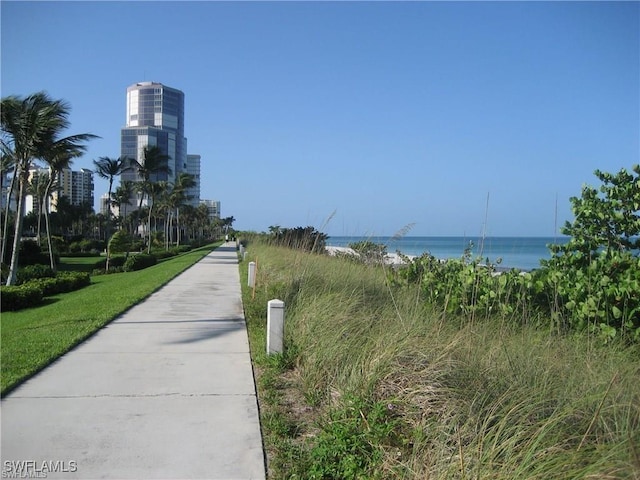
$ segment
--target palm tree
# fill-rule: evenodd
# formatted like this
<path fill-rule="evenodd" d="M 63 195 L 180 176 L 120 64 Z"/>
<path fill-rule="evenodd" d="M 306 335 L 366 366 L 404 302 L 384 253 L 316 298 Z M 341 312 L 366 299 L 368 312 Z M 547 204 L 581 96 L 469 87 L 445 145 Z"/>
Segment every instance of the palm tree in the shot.
<path fill-rule="evenodd" d="M 180 245 L 180 209 L 190 198 L 186 193 L 187 189 L 194 187 L 196 183 L 194 176 L 187 173 L 183 172 L 178 175 L 169 194 L 169 202 L 171 207 L 174 211 L 169 212 L 172 217 L 175 210 L 176 217 L 176 235 L 177 245 Z M 171 224 L 171 216 L 168 223 Z"/>
<path fill-rule="evenodd" d="M 157 198 L 167 191 L 168 183 L 164 181 L 157 182 L 149 182 L 147 186 L 147 194 L 150 200 L 148 209 L 148 244 L 147 253 L 150 253 L 152 240 L 151 229 L 151 221 L 153 210 L 154 204 Z"/>
<path fill-rule="evenodd" d="M 28 181 L 29 171 L 35 159 L 44 157 L 49 149 L 57 142 L 62 141 L 57 138 L 61 132 L 67 129 L 70 123 L 68 119 L 70 108 L 68 104 L 62 100 L 53 100 L 44 92 L 40 92 L 28 96 L 24 99 L 17 96 L 4 97 L 1 101 L 0 110 L 2 134 L 1 153 L 13 159 L 14 163 L 14 177 L 18 183 L 18 201 L 10 266 L 6 285 L 15 285 L 19 256 L 19 247 L 22 234 L 22 227 L 24 219 L 24 206 Z M 63 138 L 67 145 L 82 150 L 86 149 L 82 142 L 95 137 L 88 134 L 81 134 Z"/>
<path fill-rule="evenodd" d="M 211 223 L 209 219 L 209 214 L 207 206 L 201 203 L 197 208 L 190 205 L 183 206 L 182 211 L 182 216 L 183 222 L 186 227 L 186 230 L 191 232 L 190 237 L 200 239 L 204 238 L 207 235 L 211 235 Z"/>
<path fill-rule="evenodd" d="M 119 208 L 122 219 L 122 223 L 121 227 L 125 223 L 126 219 L 126 205 L 131 205 L 131 198 L 134 192 L 133 187 L 133 182 L 129 181 L 123 181 L 120 186 L 116 188 L 116 190 L 113 195 L 113 203 Z"/>
<path fill-rule="evenodd" d="M 4 212 L 2 228 L 1 227 L 0 235 L 2 235 L 0 259 L 0 262 L 4 262 L 8 233 L 11 199 L 15 189 L 15 177 L 12 177 L 7 193 L 5 210 Z M 2 151 L 0 154 L 0 192 L 3 191 L 3 184 L 6 173 L 13 170 L 14 163 L 12 156 L 4 153 L 4 140 L 2 143 Z"/>
<path fill-rule="evenodd" d="M 34 202 L 33 215 L 35 219 L 36 241 L 39 246 L 41 245 L 41 239 L 42 209 L 42 203 L 46 186 L 48 179 L 48 174 L 43 174 L 39 171 L 32 175 L 28 182 L 26 192 L 27 195 L 32 197 Z"/>
<path fill-rule="evenodd" d="M 51 191 L 61 171 L 70 167 L 73 159 L 81 156 L 86 148 L 83 144 L 78 143 L 78 139 L 71 139 L 68 137 L 56 141 L 45 151 L 42 157 L 49 168 L 49 175 L 42 200 L 42 204 L 45 222 L 51 269 L 55 271 L 55 264 L 52 245 L 51 232 L 49 217 Z M 95 138 L 95 136 L 86 133 L 83 137 L 86 139 Z"/>
<path fill-rule="evenodd" d="M 107 249 L 106 269 L 108 272 L 109 266 L 110 256 L 109 241 L 111 233 L 109 227 L 111 223 L 112 215 L 112 191 L 114 178 L 130 168 L 128 157 L 111 158 L 104 156 L 106 157 L 100 157 L 98 161 L 94 160 L 93 162 L 96 167 L 96 173 L 101 178 L 109 180 L 109 184 L 107 204 L 108 211 L 107 216 L 108 220 L 106 233 Z"/>
<path fill-rule="evenodd" d="M 140 197 L 139 208 L 141 208 L 148 183 L 160 180 L 159 176 L 162 174 L 171 175 L 171 170 L 168 164 L 169 156 L 163 153 L 159 147 L 155 146 L 145 146 L 143 150 L 143 157 L 142 162 L 135 159 L 129 159 L 129 169 L 135 170 L 142 184 L 139 188 Z"/>
<path fill-rule="evenodd" d="M 128 157 L 111 158 L 106 156 L 93 161 L 93 162 L 96 167 L 96 174 L 101 178 L 109 180 L 108 199 L 108 216 L 111 217 L 112 190 L 114 178 L 120 175 L 130 168 L 130 162 Z"/>
<path fill-rule="evenodd" d="M 209 217 L 209 212 L 208 208 L 205 204 L 201 204 L 196 208 L 195 217 L 195 222 L 196 226 L 193 228 L 200 228 L 199 238 L 205 238 L 205 236 L 211 237 L 213 235 L 212 224 Z"/>
<path fill-rule="evenodd" d="M 228 217 L 226 217 L 222 219 L 222 224 L 225 230 L 225 234 L 228 234 L 230 229 L 232 228 L 232 225 L 235 220 L 236 219 L 232 216 Z"/>
<path fill-rule="evenodd" d="M 135 170 L 140 180 L 135 186 L 136 189 L 140 195 L 138 210 L 142 208 L 143 201 L 145 196 L 151 201 L 150 191 L 154 188 L 150 186 L 159 180 L 160 175 L 171 175 L 171 170 L 168 164 L 169 156 L 163 153 L 158 146 L 144 146 L 142 162 L 135 159 L 129 159 L 129 168 Z M 150 239 L 150 224 L 148 224 L 149 234 Z M 143 216 L 140 216 L 140 222 Z"/>

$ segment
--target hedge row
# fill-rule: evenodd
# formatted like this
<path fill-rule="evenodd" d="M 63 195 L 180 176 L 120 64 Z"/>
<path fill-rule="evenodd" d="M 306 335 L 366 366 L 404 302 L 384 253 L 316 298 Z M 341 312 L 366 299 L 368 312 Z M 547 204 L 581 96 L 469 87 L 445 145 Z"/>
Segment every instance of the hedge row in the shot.
<path fill-rule="evenodd" d="M 28 283 L 20 286 L 4 286 L 0 287 L 0 310 L 3 311 L 18 310 L 39 305 L 43 299 L 43 293 L 42 289 L 35 285 L 29 285 Z"/>
<path fill-rule="evenodd" d="M 47 277 L 33 279 L 17 286 L 2 286 L 0 290 L 1 303 L 0 310 L 5 311 L 17 310 L 39 305 L 45 297 L 77 290 L 90 284 L 90 278 L 89 274 L 81 272 L 60 272 L 55 278 Z"/>
<path fill-rule="evenodd" d="M 168 250 L 162 250 L 156 251 L 151 254 L 137 253 L 127 257 L 118 255 L 110 258 L 109 265 L 110 272 L 114 270 L 119 271 L 133 271 L 142 269 L 156 264 L 158 260 L 169 258 L 191 251 L 192 247 L 188 245 L 174 247 Z M 106 259 L 102 258 L 95 263 L 94 270 L 105 270 L 106 266 Z M 98 274 L 101 272 L 94 272 Z"/>
<path fill-rule="evenodd" d="M 154 255 L 144 254 L 136 254 L 128 258 L 124 264 L 123 269 L 126 272 L 141 270 L 154 265 L 157 264 L 157 259 Z"/>

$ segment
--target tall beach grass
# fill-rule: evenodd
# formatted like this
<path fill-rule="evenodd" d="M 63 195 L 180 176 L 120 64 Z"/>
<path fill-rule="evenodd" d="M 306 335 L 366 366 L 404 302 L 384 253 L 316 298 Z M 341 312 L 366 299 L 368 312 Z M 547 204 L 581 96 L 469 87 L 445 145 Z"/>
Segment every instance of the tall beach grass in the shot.
<path fill-rule="evenodd" d="M 246 279 L 246 262 L 257 259 L 258 269 L 255 292 L 244 286 L 244 300 L 256 368 L 271 478 L 413 478 L 417 479 L 612 478 L 640 478 L 640 354 L 636 346 L 601 345 L 580 334 L 563 335 L 535 328 L 535 322 L 521 320 L 528 312 L 479 320 L 447 315 L 425 303 L 417 288 L 390 286 L 384 267 L 364 265 L 342 259 L 254 243 L 248 245 L 249 256 L 240 268 Z M 264 353 L 264 332 L 267 301 L 276 297 L 286 302 L 285 354 L 270 359 Z"/>

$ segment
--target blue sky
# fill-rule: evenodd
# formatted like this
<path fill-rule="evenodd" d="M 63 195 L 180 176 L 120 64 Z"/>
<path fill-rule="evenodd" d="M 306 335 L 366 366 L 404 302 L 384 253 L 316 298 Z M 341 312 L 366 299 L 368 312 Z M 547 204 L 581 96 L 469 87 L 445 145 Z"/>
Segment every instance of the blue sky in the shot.
<path fill-rule="evenodd" d="M 185 92 L 185 130 L 189 152 L 202 155 L 202 198 L 221 200 L 223 216 L 235 216 L 237 229 L 266 231 L 271 224 L 289 227 L 312 225 L 331 235 L 392 235 L 408 224 L 415 224 L 410 235 L 479 235 L 486 220 L 487 235 L 554 236 L 557 198 L 558 226 L 571 217 L 569 196 L 579 196 L 582 184 L 597 185 L 594 169 L 614 172 L 640 162 L 640 2 L 52 2 L 1 1 L 1 94 L 25 95 L 43 90 L 72 104 L 70 133 L 92 132 L 103 138 L 91 142 L 86 156 L 75 161 L 74 168 L 91 168 L 93 158 L 119 156 L 120 129 L 124 126 L 126 87 L 139 81 L 157 81 Z M 96 180 L 96 198 L 107 191 L 107 181 Z"/>

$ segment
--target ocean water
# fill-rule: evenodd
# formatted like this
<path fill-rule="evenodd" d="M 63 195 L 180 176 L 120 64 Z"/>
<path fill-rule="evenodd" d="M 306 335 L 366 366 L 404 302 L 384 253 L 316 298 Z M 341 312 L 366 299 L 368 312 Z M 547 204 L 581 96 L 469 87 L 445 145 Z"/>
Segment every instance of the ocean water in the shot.
<path fill-rule="evenodd" d="M 401 238 L 379 237 L 333 236 L 326 241 L 327 246 L 347 247 L 351 243 L 367 240 L 387 246 L 387 252 L 392 253 L 399 251 L 405 255 L 418 256 L 427 253 L 442 259 L 461 258 L 471 241 L 473 245 L 471 251 L 474 258 L 478 256 L 495 264 L 501 258 L 500 268 L 517 268 L 523 270 L 531 270 L 540 267 L 540 260 L 552 257 L 547 245 L 552 243 L 563 244 L 567 242 L 568 237 L 487 237 L 483 239 L 478 237 L 445 237 L 436 236 L 430 237 L 406 236 Z"/>

